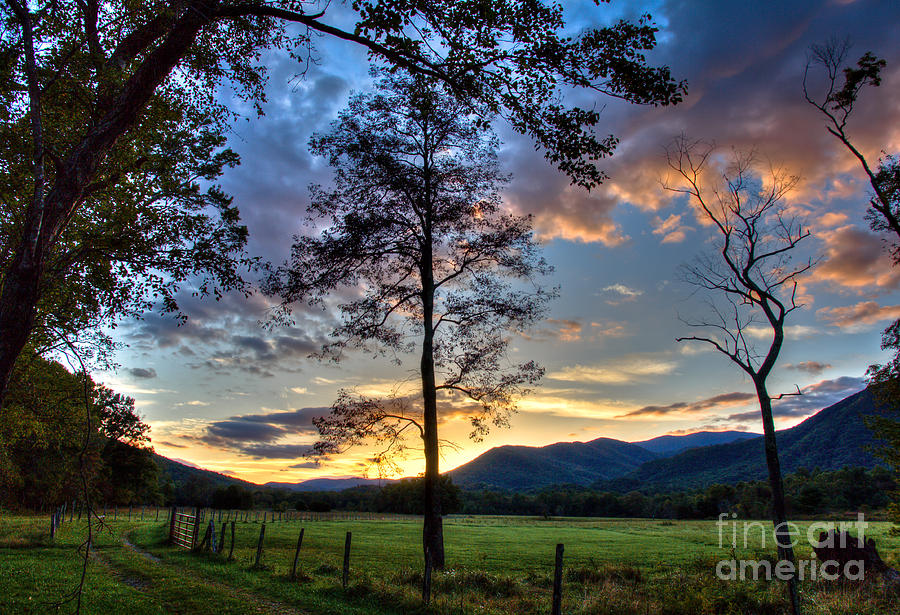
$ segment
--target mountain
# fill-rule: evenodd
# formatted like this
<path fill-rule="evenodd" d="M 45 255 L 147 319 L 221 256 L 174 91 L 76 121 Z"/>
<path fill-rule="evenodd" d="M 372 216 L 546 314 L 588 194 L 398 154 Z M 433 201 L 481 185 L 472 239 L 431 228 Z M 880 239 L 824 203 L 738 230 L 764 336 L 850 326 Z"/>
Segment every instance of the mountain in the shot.
<path fill-rule="evenodd" d="M 382 479 L 352 478 L 318 478 L 294 483 L 270 482 L 265 484 L 264 487 L 270 488 L 309 492 L 340 491 L 361 486 L 381 486 L 394 481 Z"/>
<path fill-rule="evenodd" d="M 626 474 L 648 461 L 657 458 L 656 454 L 634 444 L 606 438 L 601 438 L 587 442 L 563 442 L 541 447 L 507 445 L 491 449 L 469 462 L 449 472 L 455 484 L 465 488 L 483 487 L 516 490 L 525 490 L 557 484 L 590 485 L 598 480 L 614 478 Z"/>
<path fill-rule="evenodd" d="M 859 466 L 871 468 L 881 464 L 866 448 L 877 444 L 861 418 L 875 412 L 871 393 L 866 389 L 816 413 L 792 428 L 780 431 L 776 435 L 782 472 L 786 474 L 802 468 L 812 469 L 835 470 L 847 466 Z M 630 473 L 598 486 L 624 492 L 632 489 L 673 490 L 700 487 L 714 483 L 730 483 L 768 478 L 762 436 L 756 438 L 725 444 L 689 449 L 674 456 L 650 461 Z"/>
<path fill-rule="evenodd" d="M 235 484 L 250 488 L 258 488 L 259 486 L 253 483 L 215 472 L 191 466 L 162 456 L 154 453 L 153 458 L 159 468 L 162 477 L 169 477 L 177 485 L 185 484 L 191 479 L 209 480 L 216 487 Z"/>
<path fill-rule="evenodd" d="M 632 443 L 664 457 L 671 456 L 691 448 L 721 444 L 725 444 L 736 441 L 757 438 L 760 434 L 737 431 L 724 431 L 718 432 L 703 431 L 682 435 L 666 435 L 643 441 Z"/>

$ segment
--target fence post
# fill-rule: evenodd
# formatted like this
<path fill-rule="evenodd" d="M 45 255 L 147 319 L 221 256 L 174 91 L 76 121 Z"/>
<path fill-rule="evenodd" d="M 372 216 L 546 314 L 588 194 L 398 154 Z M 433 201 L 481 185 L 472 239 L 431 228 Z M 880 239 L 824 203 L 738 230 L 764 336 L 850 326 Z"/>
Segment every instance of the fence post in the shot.
<path fill-rule="evenodd" d="M 226 523 L 223 520 L 220 533 L 220 540 L 218 546 L 219 547 L 217 553 L 221 553 L 224 547 L 226 532 Z"/>
<path fill-rule="evenodd" d="M 233 554 L 235 543 L 235 522 L 233 519 L 231 522 L 231 542 L 229 554 L 228 559 L 230 562 L 233 558 Z"/>
<path fill-rule="evenodd" d="M 196 549 L 197 545 L 197 540 L 199 536 L 199 526 L 200 522 L 199 517 L 199 510 L 195 506 L 194 511 L 194 522 L 192 535 L 191 546 L 192 551 Z"/>
<path fill-rule="evenodd" d="M 304 528 L 301 528 L 298 539 L 297 544 L 290 575 L 290 580 L 295 580 L 296 576 L 296 571 L 299 555 L 304 534 Z"/>
<path fill-rule="evenodd" d="M 260 565 L 263 548 L 263 544 L 265 532 L 266 523 L 262 523 L 260 527 L 260 532 L 258 542 L 255 562 L 254 567 L 259 567 Z"/>
<path fill-rule="evenodd" d="M 351 541 L 351 533 L 349 530 L 346 534 L 343 564 L 342 585 L 345 590 L 348 584 Z"/>
<path fill-rule="evenodd" d="M 174 536 L 176 517 L 176 508 L 174 505 L 171 509 L 170 516 L 169 541 L 171 545 L 174 541 Z"/>
<path fill-rule="evenodd" d="M 552 607 L 551 615 L 561 615 L 562 572 L 564 547 L 564 544 L 556 544 L 556 553 L 553 590 Z"/>
<path fill-rule="evenodd" d="M 424 607 L 428 607 L 430 603 L 430 599 L 432 576 L 432 558 L 430 550 L 427 546 L 425 552 L 425 569 L 423 577 L 422 599 Z"/>

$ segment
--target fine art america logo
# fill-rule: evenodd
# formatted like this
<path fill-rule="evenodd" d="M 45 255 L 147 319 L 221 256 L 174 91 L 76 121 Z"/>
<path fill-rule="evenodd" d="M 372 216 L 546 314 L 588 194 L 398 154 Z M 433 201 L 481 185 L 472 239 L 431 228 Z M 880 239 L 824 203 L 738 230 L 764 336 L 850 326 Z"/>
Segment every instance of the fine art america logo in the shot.
<path fill-rule="evenodd" d="M 785 522 L 776 527 L 757 521 L 737 521 L 736 514 L 721 513 L 717 522 L 719 548 L 730 547 L 733 555 L 739 546 L 745 548 L 758 547 L 764 550 L 776 547 L 780 550 L 795 547 L 805 538 L 812 547 L 826 550 L 831 553 L 856 546 L 860 549 L 865 545 L 865 530 L 869 526 L 862 513 L 858 513 L 856 521 L 836 522 L 812 522 L 804 533 L 795 523 Z M 770 560 L 739 559 L 735 556 L 731 559 L 720 560 L 716 565 L 716 576 L 721 580 L 778 580 L 785 581 L 796 578 L 802 581 L 819 579 L 831 581 L 841 578 L 852 581 L 864 579 L 864 559 L 852 559 L 842 562 L 832 559 L 818 560 L 813 553 L 812 559 L 800 559 L 793 563 L 784 559 L 773 564 Z M 849 531 L 854 531 L 855 536 L 850 536 Z"/>

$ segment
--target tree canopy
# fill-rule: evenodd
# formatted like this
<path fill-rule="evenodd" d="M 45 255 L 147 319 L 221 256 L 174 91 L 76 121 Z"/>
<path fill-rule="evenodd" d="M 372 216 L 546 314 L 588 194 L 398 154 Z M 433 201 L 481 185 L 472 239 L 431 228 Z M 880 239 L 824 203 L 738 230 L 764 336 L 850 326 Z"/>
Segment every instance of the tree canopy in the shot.
<path fill-rule="evenodd" d="M 226 84 L 261 112 L 266 74 L 261 52 L 272 47 L 286 49 L 305 62 L 315 54 L 314 41 L 321 34 L 364 46 L 374 61 L 424 74 L 487 115 L 503 115 L 517 131 L 531 135 L 549 159 L 580 185 L 590 188 L 605 177 L 594 163 L 613 152 L 616 137 L 600 134 L 598 111 L 565 104 L 566 92 L 583 89 L 641 104 L 674 104 L 681 100 L 686 87 L 672 78 L 667 68 L 648 65 L 644 53 L 654 47 L 656 30 L 649 17 L 588 29 L 570 37 L 561 6 L 531 1 L 474 2 L 360 1 L 342 7 L 354 13 L 354 26 L 346 31 L 331 24 L 336 7 L 328 3 L 192 0 L 172 2 L 100 2 L 96 0 L 26 3 L 9 0 L 0 8 L 0 71 L 5 85 L 0 130 L 9 154 L 2 162 L 4 243 L 0 252 L 0 402 L 16 359 L 34 332 L 64 325 L 83 332 L 102 315 L 119 315 L 152 302 L 174 311 L 177 288 L 189 277 L 200 275 L 200 292 L 241 286 L 237 264 L 245 236 L 227 196 L 206 184 L 235 159 L 222 149 L 221 130 L 233 114 L 216 101 L 216 89 Z M 126 297 L 123 293 L 125 278 L 139 285 Z M 68 301 L 75 310 L 59 307 Z"/>

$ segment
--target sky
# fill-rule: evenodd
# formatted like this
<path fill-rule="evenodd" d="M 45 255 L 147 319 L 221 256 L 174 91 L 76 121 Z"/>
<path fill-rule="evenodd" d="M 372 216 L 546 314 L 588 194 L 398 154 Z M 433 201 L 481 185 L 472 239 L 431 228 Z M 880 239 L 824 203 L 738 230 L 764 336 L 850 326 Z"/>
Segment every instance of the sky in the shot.
<path fill-rule="evenodd" d="M 802 308 L 789 315 L 786 344 L 769 383 L 772 394 L 804 391 L 775 404 L 776 428 L 783 429 L 862 388 L 866 367 L 886 357 L 879 349 L 881 329 L 900 316 L 900 269 L 892 270 L 884 239 L 870 232 L 864 217 L 869 191 L 859 165 L 825 129 L 821 115 L 804 101 L 801 86 L 809 47 L 835 36 L 851 40 L 851 60 L 870 50 L 888 61 L 881 87 L 865 91 L 848 127 L 852 140 L 871 160 L 900 149 L 900 14 L 895 1 L 845 0 L 766 3 L 691 1 L 614 2 L 597 7 L 591 2 L 564 2 L 572 29 L 649 12 L 660 29 L 658 46 L 648 57 L 690 84 L 685 102 L 673 108 L 635 107 L 615 100 L 572 100 L 602 108 L 602 128 L 621 139 L 615 154 L 601 165 L 611 179 L 590 193 L 574 187 L 535 151 L 531 141 L 498 123 L 502 163 L 513 179 L 504 192 L 504 205 L 518 214 L 531 214 L 546 258 L 556 270 L 546 281 L 561 288 L 547 319 L 527 335 L 512 340 L 512 359 L 539 361 L 547 370 L 541 385 L 520 402 L 509 428 L 493 430 L 481 443 L 469 441 L 466 417 L 450 412 L 440 423 L 441 437 L 451 442 L 442 451 L 441 470 L 451 469 L 500 444 L 542 445 L 604 437 L 633 441 L 706 429 L 762 430 L 751 380 L 724 357 L 701 346 L 675 341 L 689 332 L 683 321 L 704 315 L 703 297 L 683 281 L 680 267 L 711 248 L 714 235 L 688 199 L 662 188 L 668 176 L 664 147 L 680 134 L 716 143 L 718 163 L 735 151 L 756 151 L 758 158 L 801 178 L 784 203 L 811 233 L 799 255 L 818 263 L 798 287 Z M 193 298 L 187 288 L 180 300 L 187 324 L 155 314 L 121 324 L 113 333 L 120 344 L 117 369 L 94 374 L 99 381 L 134 398 L 151 431 L 152 444 L 161 455 L 255 482 L 292 482 L 321 477 L 378 475 L 368 462 L 373 450 L 364 446 L 318 464 L 303 456 L 317 436 L 311 418 L 326 414 L 339 389 L 350 388 L 367 395 L 384 394 L 415 383 L 417 356 L 402 357 L 402 365 L 358 353 L 335 365 L 308 357 L 325 343 L 334 324 L 326 313 L 300 309 L 292 327 L 263 328 L 274 301 L 261 295 L 226 294 L 221 301 Z M 365 53 L 351 44 L 322 38 L 317 43 L 318 61 L 300 78 L 296 61 L 274 51 L 263 58 L 270 69 L 264 117 L 258 119 L 223 90 L 221 100 L 247 116 L 233 127 L 228 144 L 242 156 L 242 164 L 222 177 L 250 231 L 249 252 L 277 265 L 285 260 L 309 201 L 308 184 L 329 182 L 330 168 L 307 151 L 310 134 L 326 130 L 353 92 L 371 87 Z M 416 475 L 424 466 L 417 450 L 399 461 L 403 475 Z M 347 26 L 350 14 L 336 4 L 332 23 Z M 761 345 L 767 343 L 767 330 L 758 326 L 749 332 Z"/>

